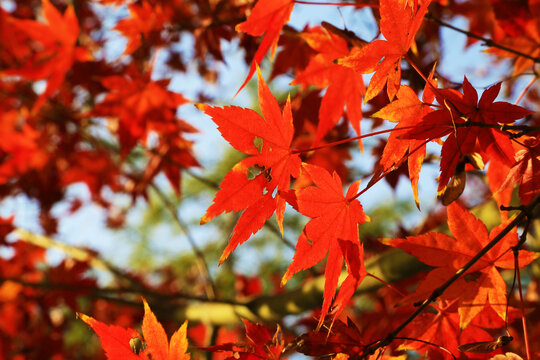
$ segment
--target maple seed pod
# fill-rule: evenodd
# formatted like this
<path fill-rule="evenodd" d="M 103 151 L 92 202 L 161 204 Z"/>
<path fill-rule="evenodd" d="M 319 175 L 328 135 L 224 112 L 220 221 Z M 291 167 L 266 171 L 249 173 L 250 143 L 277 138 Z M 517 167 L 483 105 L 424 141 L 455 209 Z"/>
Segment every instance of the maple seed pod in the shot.
<path fill-rule="evenodd" d="M 485 165 L 481 156 L 479 153 L 474 152 L 474 153 L 467 154 L 463 157 L 463 161 L 472 165 L 475 169 L 479 170 L 483 170 Z"/>
<path fill-rule="evenodd" d="M 439 198 L 441 199 L 443 206 L 447 206 L 458 198 L 463 192 L 465 187 L 466 181 L 466 174 L 464 171 L 455 174 L 446 188 Z"/>
<path fill-rule="evenodd" d="M 134 337 L 130 339 L 129 344 L 132 351 L 134 353 L 137 355 L 146 348 L 146 344 L 138 337 Z"/>
<path fill-rule="evenodd" d="M 513 340 L 513 336 L 500 336 L 499 338 L 493 341 L 476 342 L 472 343 L 465 344 L 458 346 L 458 349 L 463 352 L 484 353 L 489 353 L 494 351 L 508 344 Z"/>

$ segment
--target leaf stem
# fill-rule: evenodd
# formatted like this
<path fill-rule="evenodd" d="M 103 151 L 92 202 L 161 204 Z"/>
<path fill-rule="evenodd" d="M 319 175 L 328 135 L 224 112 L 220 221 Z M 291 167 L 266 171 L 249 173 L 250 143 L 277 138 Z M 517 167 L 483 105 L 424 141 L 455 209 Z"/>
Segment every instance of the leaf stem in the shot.
<path fill-rule="evenodd" d="M 438 96 L 443 97 L 440 93 L 438 88 L 434 86 L 432 82 L 427 79 L 426 77 L 416 65 L 408 55 L 403 56 L 408 63 L 422 78 L 426 83 L 426 84 L 430 86 L 434 93 Z"/>
<path fill-rule="evenodd" d="M 401 296 L 404 297 L 407 295 L 401 291 L 384 280 L 377 276 L 373 274 L 368 272 L 367 275 L 367 276 L 371 277 L 376 280 L 380 282 L 386 286 L 394 291 Z"/>
<path fill-rule="evenodd" d="M 524 96 L 530 88 L 536 81 L 537 80 L 537 76 L 534 76 L 531 80 L 523 90 L 518 98 L 515 102 L 515 105 L 518 105 Z"/>

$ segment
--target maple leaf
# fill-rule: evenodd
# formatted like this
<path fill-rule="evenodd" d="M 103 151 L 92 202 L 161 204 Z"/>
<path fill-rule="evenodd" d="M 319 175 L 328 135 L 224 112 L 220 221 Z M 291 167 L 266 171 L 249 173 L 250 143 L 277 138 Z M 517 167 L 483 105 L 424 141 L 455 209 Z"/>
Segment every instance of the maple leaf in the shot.
<path fill-rule="evenodd" d="M 459 314 L 457 311 L 457 300 L 448 302 L 444 301 L 439 304 L 432 304 L 428 310 L 414 319 L 410 326 L 404 329 L 404 334 L 407 338 L 425 340 L 437 346 L 429 345 L 419 341 L 411 341 L 399 346 L 398 350 L 409 350 L 413 349 L 420 353 L 427 353 L 429 359 L 442 359 L 449 360 L 456 359 L 446 351 L 449 351 L 453 354 L 459 354 L 458 347 L 460 343 L 466 342 L 472 339 L 477 340 L 486 340 L 491 338 L 488 332 L 472 323 L 462 332 L 459 327 Z"/>
<path fill-rule="evenodd" d="M 325 272 L 325 280 L 324 299 L 319 324 L 319 328 L 329 310 L 336 290 L 344 259 L 347 265 L 348 276 L 341 285 L 339 292 L 333 304 L 335 315 L 343 309 L 366 274 L 363 261 L 363 250 L 358 233 L 358 225 L 370 220 L 365 214 L 360 203 L 356 198 L 359 182 L 352 183 L 344 197 L 341 180 L 335 172 L 331 175 L 326 169 L 310 164 L 303 164 L 304 171 L 310 176 L 315 186 L 311 186 L 291 192 L 287 195 L 287 201 L 301 213 L 312 218 L 306 225 L 298 241 L 293 259 L 282 279 L 283 285 L 298 271 L 312 267 L 319 262 L 328 254 Z"/>
<path fill-rule="evenodd" d="M 348 317 L 346 322 L 339 320 L 333 323 L 331 328 L 329 328 L 328 332 L 313 330 L 296 338 L 292 344 L 295 350 L 306 355 L 319 357 L 331 354 L 338 353 L 346 354 L 353 357 L 361 354 L 365 347 L 363 343 L 363 338 L 361 332 L 351 319 Z"/>
<path fill-rule="evenodd" d="M 307 67 L 312 58 L 316 53 L 306 42 L 300 35 L 302 32 L 297 30 L 290 26 L 285 25 L 284 30 L 279 39 L 278 46 L 280 50 L 277 54 L 273 63 L 271 74 L 269 78 L 271 80 L 282 74 L 287 74 L 291 72 L 297 74 Z M 307 31 L 308 27 L 307 24 L 303 31 Z"/>
<path fill-rule="evenodd" d="M 540 54 L 540 35 L 537 30 L 540 23 L 540 18 L 538 12 L 538 6 L 536 2 L 531 0 L 527 2 L 512 4 L 502 1 L 492 1 L 491 4 L 495 13 L 495 20 L 498 32 L 496 40 L 498 44 L 503 46 L 509 49 L 513 49 L 533 57 L 538 57 Z M 532 59 L 517 55 L 515 53 L 506 51 L 497 47 L 490 47 L 486 51 L 501 57 L 514 59 L 514 68 L 512 76 L 517 76 L 527 70 L 532 69 L 535 63 Z"/>
<path fill-rule="evenodd" d="M 383 170 L 397 169 L 405 159 L 407 160 L 408 170 L 414 197 L 417 207 L 419 207 L 418 190 L 419 175 L 426 151 L 426 144 L 424 140 L 408 139 L 401 139 L 400 135 L 407 131 L 398 129 L 402 128 L 406 129 L 417 124 L 419 118 L 421 118 L 432 111 L 430 107 L 424 104 L 432 101 L 432 96 L 428 96 L 428 84 L 424 90 L 423 101 L 420 101 L 415 91 L 406 85 L 402 85 L 396 95 L 398 98 L 375 113 L 371 117 L 378 117 L 398 123 L 390 134 L 380 160 Z"/>
<path fill-rule="evenodd" d="M 540 173 L 540 137 L 533 138 L 531 137 L 525 139 L 523 142 L 525 148 L 518 151 L 515 155 L 515 163 L 507 174 L 506 178 L 500 186 L 499 190 L 503 190 L 519 182 L 519 191 L 518 193 L 522 204 L 526 204 L 533 200 L 536 195 L 540 192 Z"/>
<path fill-rule="evenodd" d="M 511 166 L 496 159 L 491 159 L 489 167 L 487 168 L 486 175 L 487 182 L 489 187 L 498 207 L 510 204 L 512 196 L 513 188 L 511 187 L 505 188 L 501 188 L 509 174 Z M 501 216 L 504 221 L 508 216 L 508 211 L 501 211 Z M 512 185 L 519 181 L 517 179 L 513 179 L 517 181 L 512 182 Z"/>
<path fill-rule="evenodd" d="M 102 78 L 101 82 L 109 91 L 103 100 L 92 110 L 92 115 L 119 118 L 116 126 L 121 146 L 121 155 L 126 156 L 139 140 L 145 145 L 147 134 L 154 129 L 161 136 L 178 137 L 178 132 L 196 132 L 195 128 L 183 121 L 176 118 L 176 111 L 178 107 L 189 102 L 182 95 L 168 90 L 170 80 L 164 79 L 151 81 L 152 68 L 142 74 L 133 66 L 129 66 L 122 76 L 111 76 Z"/>
<path fill-rule="evenodd" d="M 298 177 L 301 163 L 300 157 L 290 147 L 294 132 L 290 102 L 288 98 L 282 114 L 276 101 L 258 69 L 259 91 L 259 102 L 263 117 L 252 110 L 233 106 L 221 108 L 200 104 L 196 106 L 212 117 L 223 137 L 236 149 L 250 156 L 235 165 L 223 180 L 212 204 L 201 219 L 201 224 L 211 221 L 213 217 L 225 212 L 245 210 L 239 219 L 228 245 L 221 256 L 221 264 L 237 246 L 245 241 L 262 227 L 267 219 L 277 210 L 278 223 L 282 231 L 282 223 L 285 201 L 277 194 L 273 196 L 274 189 L 289 190 L 291 177 Z"/>
<path fill-rule="evenodd" d="M 258 0 L 247 20 L 237 25 L 235 29 L 239 32 L 244 32 L 254 36 L 260 36 L 265 34 L 255 54 L 248 74 L 245 80 L 236 94 L 240 92 L 251 78 L 258 66 L 269 49 L 271 49 L 272 58 L 276 49 L 281 31 L 283 27 L 289 18 L 294 6 L 294 1 L 290 0 Z"/>
<path fill-rule="evenodd" d="M 40 133 L 26 122 L 19 126 L 20 119 L 24 117 L 24 112 L 13 110 L 6 110 L 2 111 L 2 120 L 0 123 L 0 135 L 3 140 L 0 144 L 0 185 L 5 184 L 14 179 L 34 170 L 41 171 L 49 161 L 51 155 L 40 145 Z"/>
<path fill-rule="evenodd" d="M 480 0 L 474 3 L 465 3 L 455 4 L 454 11 L 459 14 L 467 18 L 469 23 L 469 32 L 476 34 L 490 34 L 492 39 L 496 39 L 500 38 L 499 34 L 503 31 L 497 26 L 492 2 L 489 0 Z M 477 42 L 479 40 L 473 37 L 468 37 L 466 45 L 467 47 Z"/>
<path fill-rule="evenodd" d="M 514 163 L 512 156 L 514 152 L 509 136 L 499 129 L 482 127 L 483 124 L 494 125 L 512 123 L 516 120 L 533 113 L 522 107 L 505 102 L 494 102 L 500 90 L 501 83 L 496 84 L 484 91 L 479 101 L 477 93 L 465 76 L 463 86 L 463 93 L 450 89 L 438 89 L 437 94 L 437 101 L 441 104 L 445 104 L 444 108 L 427 113 L 414 129 L 408 130 L 401 138 L 424 140 L 431 140 L 441 138 L 448 135 L 441 149 L 440 175 L 438 190 L 440 194 L 447 186 L 449 179 L 455 174 L 457 164 L 464 159 L 464 155 L 475 153 L 483 154 L 486 163 L 491 156 L 509 165 Z"/>
<path fill-rule="evenodd" d="M 149 359 L 144 353 L 137 355 L 133 352 L 130 346 L 130 340 L 138 336 L 138 333 L 132 329 L 128 329 L 115 325 L 108 325 L 98 321 L 91 317 L 84 314 L 78 313 L 78 317 L 90 326 L 96 333 L 99 337 L 102 346 L 106 354 L 108 360 L 112 360 L 127 359 L 125 360 L 145 359 Z"/>
<path fill-rule="evenodd" d="M 319 120 L 314 145 L 316 145 L 338 121 L 342 116 L 346 105 L 349 122 L 359 136 L 362 117 L 361 97 L 365 90 L 363 79 L 361 74 L 347 67 L 335 64 L 335 60 L 348 54 L 349 48 L 345 39 L 318 26 L 308 32 L 303 32 L 301 36 L 309 46 L 319 53 L 311 59 L 305 70 L 301 72 L 291 84 L 302 84 L 306 87 L 313 85 L 327 89 L 323 97 L 319 111 Z"/>
<path fill-rule="evenodd" d="M 140 4 L 127 4 L 130 15 L 128 18 L 120 20 L 116 25 L 115 29 L 124 35 L 128 40 L 124 54 L 129 55 L 139 48 L 143 39 L 147 38 L 153 33 L 159 34 L 168 20 L 170 16 L 160 4 L 151 5 L 148 1 L 144 1 Z M 156 41 L 151 44 L 156 45 Z M 165 9 L 170 9 L 167 6 Z"/>
<path fill-rule="evenodd" d="M 48 97 L 52 96 L 61 85 L 67 73 L 75 61 L 85 61 L 90 60 L 91 56 L 87 49 L 75 45 L 79 36 L 79 26 L 73 5 L 70 5 L 63 15 L 47 0 L 42 0 L 43 12 L 46 24 L 37 21 L 9 18 L 12 24 L 20 31 L 27 34 L 29 38 L 42 44 L 44 49 L 28 60 L 27 64 L 21 68 L 6 70 L 4 74 L 21 76 L 27 79 L 34 80 L 47 79 L 47 85 L 44 92 L 40 94 L 31 111 L 37 112 Z"/>
<path fill-rule="evenodd" d="M 152 312 L 147 302 L 143 298 L 145 314 L 143 319 L 142 330 L 146 344 L 146 348 L 145 353 L 148 353 L 152 355 L 152 360 L 190 360 L 190 354 L 186 353 L 188 345 L 186 330 L 187 332 L 187 322 L 186 320 L 173 335 L 169 344 L 166 334 L 162 326 L 157 320 L 155 316 Z"/>
<path fill-rule="evenodd" d="M 245 343 L 225 343 L 203 348 L 203 350 L 214 352 L 231 352 L 234 354 L 226 358 L 226 360 L 246 359 L 249 360 L 263 359 L 274 360 L 280 359 L 285 347 L 285 341 L 284 336 L 278 324 L 274 334 L 272 335 L 265 326 L 253 323 L 243 318 L 242 320 L 246 329 Z"/>
<path fill-rule="evenodd" d="M 472 258 L 502 230 L 511 220 L 507 221 L 496 227 L 489 233 L 484 224 L 455 202 L 447 206 L 448 224 L 450 231 L 456 238 L 451 237 L 442 233 L 430 233 L 414 236 L 410 236 L 405 239 L 388 239 L 382 240 L 385 244 L 403 249 L 427 265 L 435 267 L 418 287 L 411 297 L 411 302 L 426 298 Z M 515 231 L 509 233 L 499 242 L 458 280 L 448 288 L 441 298 L 448 300 L 459 299 L 460 328 L 465 328 L 488 303 L 503 320 L 506 312 L 506 285 L 497 268 L 514 269 L 514 259 L 510 248 L 519 242 Z M 519 263 L 522 268 L 537 258 L 536 254 L 522 249 L 519 253 Z"/>
<path fill-rule="evenodd" d="M 187 321 L 174 333 L 169 344 L 166 334 L 162 326 L 157 320 L 150 308 L 147 302 L 143 299 L 145 314 L 143 320 L 142 330 L 144 337 L 144 343 L 141 343 L 135 348 L 133 339 L 140 339 L 138 332 L 132 329 L 128 329 L 115 325 L 108 325 L 98 321 L 89 316 L 79 313 L 76 314 L 94 330 L 99 337 L 103 348 L 109 360 L 132 359 L 161 360 L 190 360 L 190 354 L 186 353 L 188 345 L 186 334 L 187 330 Z"/>
<path fill-rule="evenodd" d="M 379 12 L 381 17 L 380 24 L 380 29 L 386 40 L 376 40 L 361 48 L 353 48 L 349 55 L 339 60 L 338 63 L 352 68 L 356 71 L 364 74 L 375 72 L 369 83 L 364 99 L 365 103 L 376 96 L 383 88 L 387 84 L 388 99 L 392 100 L 399 89 L 401 77 L 401 60 L 410 49 L 431 0 L 424 1 L 421 7 L 415 13 L 412 5 L 406 0 L 380 0 Z"/>
<path fill-rule="evenodd" d="M 69 164 L 62 172 L 60 181 L 63 185 L 67 185 L 78 182 L 85 182 L 92 194 L 98 195 L 104 185 L 112 185 L 117 183 L 118 167 L 110 158 L 106 151 L 78 151 L 68 155 Z"/>

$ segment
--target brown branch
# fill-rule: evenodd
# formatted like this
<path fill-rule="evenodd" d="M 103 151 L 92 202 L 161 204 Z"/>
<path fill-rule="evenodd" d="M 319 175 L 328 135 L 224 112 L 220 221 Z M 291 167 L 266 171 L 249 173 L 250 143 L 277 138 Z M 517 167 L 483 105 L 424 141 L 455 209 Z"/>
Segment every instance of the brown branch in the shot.
<path fill-rule="evenodd" d="M 158 186 L 153 183 L 151 185 L 154 190 L 163 203 L 175 222 L 184 233 L 186 236 L 197 259 L 197 264 L 206 281 L 204 285 L 206 293 L 209 299 L 215 299 L 216 293 L 215 285 L 211 275 L 210 276 L 209 268 L 203 253 L 197 245 L 190 232 L 188 227 L 179 216 L 176 208 L 167 198 Z"/>
<path fill-rule="evenodd" d="M 465 30 L 456 27 L 434 16 L 430 13 L 426 13 L 426 18 L 440 25 L 448 28 L 463 34 L 469 37 L 474 38 L 483 42 L 486 46 L 498 48 L 508 52 L 531 60 L 536 63 L 540 63 L 540 58 L 532 56 L 515 49 L 509 48 L 505 46 L 495 42 L 492 40 Z"/>
<path fill-rule="evenodd" d="M 535 131 L 540 131 L 540 126 L 518 125 L 502 124 L 504 125 L 495 124 L 491 124 L 471 121 L 467 121 L 463 123 L 456 123 L 455 126 L 456 128 L 461 127 L 472 127 L 491 128 L 496 129 L 507 132 L 508 131 L 517 130 L 524 133 Z"/>
<path fill-rule="evenodd" d="M 531 214 L 534 209 L 540 202 L 540 195 L 539 195 L 521 211 L 512 222 L 509 223 L 509 224 L 466 264 L 460 269 L 448 280 L 438 288 L 426 299 L 421 303 L 417 310 L 384 338 L 367 347 L 364 352 L 358 359 L 365 359 L 370 355 L 374 354 L 377 349 L 382 348 L 390 344 L 405 327 L 409 324 L 433 302 L 444 293 L 445 290 L 449 287 L 469 269 L 477 262 L 515 227 L 517 226 Z"/>
<path fill-rule="evenodd" d="M 176 321 L 181 322 L 187 319 L 191 321 L 217 325 L 228 325 L 241 323 L 242 318 L 257 322 L 272 322 L 281 321 L 284 316 L 301 313 L 321 306 L 325 280 L 324 274 L 306 281 L 301 287 L 275 295 L 265 295 L 254 298 L 242 305 L 234 305 L 221 302 L 209 302 L 202 304 L 192 304 L 178 309 L 174 315 Z M 399 249 L 392 249 L 366 261 L 366 270 L 389 283 L 394 283 L 427 269 L 427 267 L 412 256 Z M 355 294 L 359 295 L 371 292 L 381 287 L 382 283 L 372 278 L 365 278 L 358 288 Z M 341 276 L 341 280 L 347 275 L 345 270 Z"/>
<path fill-rule="evenodd" d="M 69 257 L 82 262 L 88 262 L 91 268 L 107 271 L 114 275 L 118 278 L 126 281 L 139 290 L 143 289 L 145 287 L 133 277 L 104 259 L 100 258 L 97 254 L 89 250 L 78 247 L 72 246 L 56 241 L 49 237 L 36 234 L 19 228 L 13 231 L 17 238 L 17 239 L 45 249 L 55 248 L 61 251 Z"/>
<path fill-rule="evenodd" d="M 14 282 L 26 287 L 37 289 L 77 292 L 88 293 L 88 296 L 100 298 L 116 302 L 120 301 L 125 302 L 126 300 L 116 296 L 112 297 L 106 295 L 125 295 L 129 294 L 138 296 L 142 295 L 149 298 L 154 298 L 157 302 L 166 301 L 183 300 L 205 302 L 212 302 L 206 297 L 200 297 L 180 292 L 162 293 L 143 288 L 139 289 L 127 288 L 102 288 L 80 284 L 68 283 L 61 283 L 45 281 L 37 282 L 31 282 L 15 277 L 0 277 L 0 283 L 7 282 Z M 226 300 L 220 300 L 224 303 L 234 305 L 238 305 L 242 303 Z M 140 301 L 132 301 L 135 305 L 140 306 Z"/>

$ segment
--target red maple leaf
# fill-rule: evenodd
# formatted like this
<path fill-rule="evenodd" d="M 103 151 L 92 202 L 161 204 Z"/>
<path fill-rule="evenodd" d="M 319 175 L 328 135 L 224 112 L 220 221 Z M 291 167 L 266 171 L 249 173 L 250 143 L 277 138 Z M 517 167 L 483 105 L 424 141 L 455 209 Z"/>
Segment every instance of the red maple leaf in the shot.
<path fill-rule="evenodd" d="M 459 357 L 459 353 L 458 346 L 460 342 L 488 340 L 492 338 L 488 332 L 472 323 L 462 332 L 459 326 L 459 315 L 457 311 L 456 301 L 450 302 L 442 302 L 438 305 L 434 304 L 425 312 L 417 317 L 408 327 L 404 329 L 404 335 L 409 338 L 423 340 L 431 343 L 432 345 L 418 341 L 408 341 L 404 344 L 399 346 L 400 350 L 408 350 L 413 349 L 420 353 L 427 353 L 430 359 L 436 360 L 439 359 L 450 360 L 455 359 L 448 351 Z"/>
<path fill-rule="evenodd" d="M 308 65 L 291 84 L 301 84 L 305 87 L 314 86 L 327 89 L 323 97 L 319 111 L 319 120 L 314 145 L 318 143 L 339 120 L 342 116 L 346 105 L 349 121 L 358 135 L 360 135 L 360 123 L 362 116 L 361 97 L 365 90 L 363 79 L 361 74 L 347 67 L 335 64 L 336 59 L 346 56 L 349 52 L 349 48 L 345 39 L 320 27 L 302 33 L 301 37 L 306 41 L 309 46 L 319 53 L 310 60 Z"/>
<path fill-rule="evenodd" d="M 260 36 L 265 34 L 255 54 L 248 74 L 244 82 L 241 86 L 237 93 L 239 93 L 251 78 L 258 66 L 269 49 L 271 49 L 272 57 L 274 55 L 282 28 L 288 20 L 294 6 L 294 1 L 290 0 L 261 0 L 257 2 L 247 20 L 237 25 L 235 29 L 239 32 L 245 32 L 253 36 Z"/>
<path fill-rule="evenodd" d="M 483 127 L 484 123 L 488 125 L 509 124 L 516 120 L 533 113 L 525 108 L 505 102 L 494 102 L 500 90 L 501 82 L 485 90 L 480 99 L 476 91 L 465 77 L 463 83 L 463 93 L 450 89 L 441 89 L 437 91 L 437 101 L 445 107 L 426 114 L 414 129 L 408 130 L 401 138 L 424 140 L 431 140 L 441 138 L 448 135 L 441 149 L 440 175 L 438 192 L 442 192 L 455 172 L 458 164 L 464 155 L 476 152 L 483 155 L 485 162 L 493 157 L 507 164 L 513 164 L 513 156 L 514 152 L 511 142 L 510 137 L 499 129 Z"/>
<path fill-rule="evenodd" d="M 426 12 L 431 0 L 425 0 L 422 5 L 417 11 L 405 0 L 381 0 L 379 8 L 381 18 L 380 23 L 380 29 L 386 40 L 376 40 L 361 48 L 353 48 L 349 55 L 339 60 L 339 64 L 350 67 L 359 72 L 364 74 L 375 72 L 369 83 L 365 96 L 365 103 L 376 96 L 383 88 L 387 84 L 388 99 L 392 100 L 399 89 L 401 77 L 401 60 L 409 50 Z"/>
<path fill-rule="evenodd" d="M 295 350 L 306 355 L 320 357 L 331 354 L 343 353 L 352 356 L 357 356 L 361 355 L 364 348 L 363 337 L 359 329 L 349 317 L 346 322 L 339 320 L 333 323 L 331 328 L 327 332 L 323 331 L 313 330 L 300 336 L 294 340 L 293 344 Z"/>
<path fill-rule="evenodd" d="M 131 339 L 138 338 L 138 333 L 132 329 L 128 329 L 115 325 L 108 325 L 98 321 L 93 318 L 83 314 L 78 313 L 78 316 L 93 329 L 100 338 L 101 344 L 109 360 L 125 359 L 127 360 L 148 359 L 145 353 L 137 355 L 131 350 L 130 343 Z"/>
<path fill-rule="evenodd" d="M 0 123 L 0 135 L 3 140 L 0 144 L 0 185 L 7 183 L 10 181 L 34 170 L 38 171 L 42 171 L 50 159 L 50 154 L 43 147 L 40 143 L 40 133 L 27 123 L 19 124 L 21 120 L 25 116 L 25 111 L 9 110 L 0 106 L 0 111 L 2 111 L 2 120 Z M 29 111 L 26 111 L 27 116 Z"/>
<path fill-rule="evenodd" d="M 128 40 L 124 54 L 131 54 L 138 49 L 144 39 L 151 41 L 153 45 L 158 45 L 160 33 L 166 22 L 168 22 L 171 15 L 166 12 L 171 8 L 167 7 L 162 7 L 159 3 L 151 5 L 148 1 L 142 1 L 142 4 L 128 4 L 130 16 L 121 20 L 116 24 L 115 29 L 124 35 Z M 151 39 L 147 39 L 152 35 L 154 35 Z"/>
<path fill-rule="evenodd" d="M 63 16 L 48 0 L 42 0 L 43 12 L 46 24 L 37 21 L 7 18 L 18 30 L 26 34 L 31 40 L 41 43 L 42 50 L 29 59 L 23 67 L 18 69 L 11 69 L 3 72 L 8 75 L 18 75 L 30 80 L 38 80 L 47 79 L 47 85 L 45 90 L 39 97 L 33 107 L 33 112 L 37 112 L 48 97 L 52 96 L 61 85 L 67 73 L 75 61 L 83 61 L 90 60 L 91 56 L 87 49 L 76 45 L 79 34 L 79 24 L 73 6 L 69 6 Z"/>
<path fill-rule="evenodd" d="M 280 359 L 285 347 L 285 341 L 284 336 L 278 324 L 273 336 L 265 326 L 253 323 L 247 320 L 243 319 L 246 330 L 246 341 L 243 343 L 234 343 L 230 342 L 209 347 L 201 348 L 204 350 L 214 352 L 231 352 L 234 354 L 226 358 L 226 360 L 235 360 L 239 359 L 252 360 L 276 360 Z"/>
<path fill-rule="evenodd" d="M 101 82 L 109 91 L 102 102 L 96 105 L 91 115 L 118 118 L 117 130 L 121 146 L 121 152 L 125 157 L 138 141 L 145 144 L 148 133 L 153 130 L 162 135 L 173 136 L 177 137 L 179 132 L 196 132 L 195 128 L 176 117 L 176 111 L 178 107 L 189 102 L 182 95 L 168 90 L 170 80 L 164 79 L 153 81 L 151 77 L 151 68 L 142 75 L 133 65 L 126 69 L 124 76 L 111 76 L 102 78 Z"/>
<path fill-rule="evenodd" d="M 184 323 L 173 335 L 169 344 L 165 331 L 152 312 L 147 302 L 143 298 L 145 313 L 143 320 L 142 329 L 144 342 L 136 330 L 130 329 L 126 329 L 120 326 L 104 324 L 89 316 L 80 313 L 76 314 L 98 334 L 103 348 L 109 360 L 128 360 L 132 359 L 161 360 L 190 360 L 190 354 L 186 353 L 188 345 L 186 334 L 187 328 L 187 322 Z"/>
<path fill-rule="evenodd" d="M 529 204 L 540 191 L 540 137 L 535 138 L 527 138 L 523 141 L 524 149 L 518 151 L 515 155 L 515 163 L 507 174 L 506 178 L 500 187 L 500 191 L 517 183 L 519 183 L 519 196 L 522 204 Z"/>
<path fill-rule="evenodd" d="M 333 303 L 333 312 L 337 315 L 347 303 L 366 274 L 363 259 L 363 247 L 360 242 L 358 231 L 358 225 L 370 220 L 365 214 L 360 203 L 356 198 L 359 182 L 352 183 L 344 197 L 341 180 L 335 172 L 331 175 L 326 169 L 310 164 L 303 164 L 303 169 L 310 177 L 315 185 L 289 192 L 286 200 L 301 213 L 312 218 L 306 225 L 297 243 L 295 255 L 282 280 L 283 285 L 298 271 L 312 267 L 319 262 L 328 254 L 325 272 L 325 281 L 324 298 L 319 325 L 320 326 L 328 312 L 338 285 L 338 280 L 341 273 L 343 260 L 347 263 L 348 276 L 341 285 L 339 292 Z"/>
<path fill-rule="evenodd" d="M 224 212 L 245 210 L 239 219 L 228 245 L 221 256 L 220 263 L 224 261 L 234 249 L 262 227 L 267 219 L 277 210 L 277 219 L 281 229 L 285 202 L 279 195 L 273 195 L 274 189 L 284 191 L 289 189 L 291 177 L 298 177 L 301 163 L 300 157 L 290 147 L 294 132 L 290 102 L 288 99 L 282 114 L 276 100 L 258 70 L 259 88 L 259 102 L 263 117 L 252 110 L 233 106 L 221 108 L 200 104 L 196 106 L 212 117 L 223 137 L 236 149 L 250 156 L 235 165 L 223 180 L 211 206 L 207 210 L 200 223 L 205 223 Z"/>
<path fill-rule="evenodd" d="M 527 2 L 513 4 L 505 1 L 490 1 L 494 11 L 495 19 L 496 38 L 497 44 L 501 45 L 509 49 L 515 49 L 522 53 L 527 54 L 532 57 L 538 57 L 540 53 L 540 35 L 537 30 L 540 23 L 540 17 L 538 11 L 538 6 L 536 0 L 531 0 Z M 491 47 L 485 51 L 506 58 L 510 58 L 514 60 L 512 77 L 523 73 L 527 70 L 532 69 L 535 63 L 532 59 L 517 55 L 512 52 L 506 51 L 497 47 Z"/>
<path fill-rule="evenodd" d="M 401 248 L 428 265 L 435 267 L 418 287 L 411 297 L 412 301 L 425 299 L 471 259 L 487 244 L 507 226 L 510 220 L 496 227 L 489 234 L 485 225 L 473 215 L 454 202 L 447 207 L 448 223 L 449 228 L 455 239 L 442 233 L 430 233 L 408 237 L 404 239 L 388 239 L 382 240 L 385 244 Z M 506 285 L 497 268 L 514 269 L 514 263 L 513 253 L 509 249 L 518 243 L 517 233 L 514 231 L 509 233 L 459 279 L 445 291 L 440 299 L 453 300 L 459 298 L 460 327 L 465 328 L 476 315 L 488 304 L 492 307 L 500 317 L 504 318 L 506 311 Z M 519 263 L 522 268 L 537 258 L 536 254 L 522 249 L 519 254 Z"/>
<path fill-rule="evenodd" d="M 430 93 L 427 84 L 423 94 L 423 102 L 418 97 L 415 91 L 406 85 L 402 85 L 397 93 L 397 98 L 371 116 L 378 117 L 398 123 L 390 134 L 380 160 L 380 163 L 384 171 L 396 169 L 407 159 L 408 171 L 415 200 L 417 207 L 419 207 L 418 190 L 419 173 L 425 156 L 426 148 L 426 142 L 422 140 L 410 139 L 401 139 L 401 135 L 406 132 L 408 128 L 417 124 L 419 118 L 421 118 L 433 110 L 424 102 L 428 103 L 432 101 L 433 96 L 429 96 Z"/>

